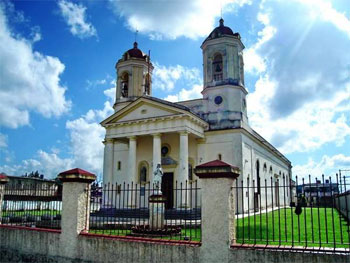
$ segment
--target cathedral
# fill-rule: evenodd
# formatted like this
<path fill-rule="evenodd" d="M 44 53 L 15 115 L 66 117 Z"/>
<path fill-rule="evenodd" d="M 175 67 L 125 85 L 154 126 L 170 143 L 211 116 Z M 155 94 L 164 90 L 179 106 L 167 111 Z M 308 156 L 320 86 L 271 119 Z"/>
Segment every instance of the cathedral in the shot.
<path fill-rule="evenodd" d="M 106 129 L 104 154 L 103 183 L 135 183 L 142 186 L 152 181 L 154 171 L 159 163 L 164 171 L 162 180 L 172 187 L 178 182 L 191 184 L 197 179 L 193 171 L 195 166 L 214 160 L 219 160 L 239 168 L 240 172 L 239 180 L 247 184 L 254 185 L 254 189 L 250 193 L 252 202 L 260 202 L 262 193 L 262 181 L 271 179 L 277 190 L 278 184 L 284 177 L 288 183 L 291 176 L 291 162 L 274 147 L 250 127 L 247 113 L 248 107 L 246 99 L 247 93 L 244 80 L 243 44 L 239 33 L 235 33 L 228 27 L 224 25 L 224 20 L 220 18 L 219 25 L 208 36 L 201 45 L 203 56 L 203 83 L 202 98 L 174 103 L 169 102 L 152 96 L 152 74 L 153 66 L 148 55 L 142 52 L 135 41 L 133 48 L 125 52 L 116 64 L 116 95 L 114 107 L 115 112 L 100 124 Z M 169 208 L 177 205 L 170 203 Z M 168 200 L 172 200 L 171 196 L 167 196 Z"/>

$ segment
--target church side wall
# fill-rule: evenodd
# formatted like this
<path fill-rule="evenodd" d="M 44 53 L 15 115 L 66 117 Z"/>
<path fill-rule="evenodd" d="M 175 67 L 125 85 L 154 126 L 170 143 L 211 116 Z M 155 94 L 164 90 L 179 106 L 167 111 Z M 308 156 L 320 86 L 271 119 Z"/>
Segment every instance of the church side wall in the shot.
<path fill-rule="evenodd" d="M 268 208 L 279 204 L 280 206 L 289 205 L 290 195 L 289 191 L 287 191 L 289 183 L 289 167 L 283 160 L 275 155 L 266 147 L 256 142 L 246 135 L 242 134 L 243 168 L 243 186 L 250 186 L 249 191 L 245 189 L 244 195 L 244 204 L 240 204 L 239 211 L 242 212 L 242 205 L 244 205 L 244 210 L 246 211 L 254 209 L 254 205 L 262 206 L 262 208 L 266 208 L 266 200 Z M 260 191 L 258 190 L 257 183 L 257 162 L 259 162 Z M 249 205 L 247 200 L 247 198 L 249 194 Z M 283 181 L 283 174 L 285 177 L 285 181 Z M 285 185 L 285 190 L 281 187 Z M 239 180 L 239 184 L 241 185 L 241 180 Z M 265 181 L 267 186 L 265 189 Z M 255 197 L 258 200 L 254 200 Z"/>
<path fill-rule="evenodd" d="M 239 166 L 239 161 L 236 156 L 234 156 L 233 152 L 234 140 L 239 139 L 231 132 L 221 132 L 217 133 L 213 132 L 206 132 L 206 139 L 205 144 L 203 147 L 203 151 L 199 153 L 199 159 L 198 164 L 204 163 L 210 161 L 219 159 L 219 153 L 221 156 L 221 160 L 225 162 L 229 163 L 235 166 Z"/>

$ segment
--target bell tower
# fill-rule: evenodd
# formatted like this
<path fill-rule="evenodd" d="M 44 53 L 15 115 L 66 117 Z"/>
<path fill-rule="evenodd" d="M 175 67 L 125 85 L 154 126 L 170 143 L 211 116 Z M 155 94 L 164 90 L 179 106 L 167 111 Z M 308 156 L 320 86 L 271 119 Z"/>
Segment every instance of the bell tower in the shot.
<path fill-rule="evenodd" d="M 242 120 L 247 122 L 246 95 L 248 93 L 244 86 L 244 74 L 243 51 L 244 47 L 239 33 L 235 33 L 228 27 L 224 25 L 224 21 L 221 17 L 219 21 L 219 26 L 214 29 L 204 41 L 201 46 L 203 57 L 204 88 L 202 92 L 204 99 L 208 100 L 207 110 L 210 112 L 225 112 L 228 114 L 235 113 L 243 115 L 241 119 Z"/>
<path fill-rule="evenodd" d="M 129 102 L 134 100 L 141 96 L 151 96 L 152 92 L 152 76 L 153 66 L 150 60 L 150 56 L 143 53 L 138 47 L 138 43 L 134 42 L 133 48 L 126 51 L 123 55 L 121 59 L 119 59 L 115 66 L 116 70 L 117 79 L 116 80 L 116 98 L 114 106 L 114 109 L 117 110 L 119 104 L 125 104 L 125 102 Z"/>

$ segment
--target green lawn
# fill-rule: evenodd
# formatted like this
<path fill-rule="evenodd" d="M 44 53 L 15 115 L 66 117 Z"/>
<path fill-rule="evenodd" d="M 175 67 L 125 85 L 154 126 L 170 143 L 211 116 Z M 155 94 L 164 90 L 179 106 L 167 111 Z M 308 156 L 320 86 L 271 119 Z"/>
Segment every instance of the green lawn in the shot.
<path fill-rule="evenodd" d="M 3 211 L 2 215 L 3 217 L 12 216 L 34 216 L 51 215 L 56 215 L 61 214 L 61 211 L 55 210 L 26 210 L 24 211 Z"/>
<path fill-rule="evenodd" d="M 349 248 L 349 227 L 339 214 L 336 209 L 328 208 L 303 208 L 301 215 L 297 216 L 294 212 L 294 208 L 285 208 L 258 215 L 237 219 L 237 231 L 236 233 L 237 243 L 254 244 L 287 245 L 315 247 L 328 247 Z"/>

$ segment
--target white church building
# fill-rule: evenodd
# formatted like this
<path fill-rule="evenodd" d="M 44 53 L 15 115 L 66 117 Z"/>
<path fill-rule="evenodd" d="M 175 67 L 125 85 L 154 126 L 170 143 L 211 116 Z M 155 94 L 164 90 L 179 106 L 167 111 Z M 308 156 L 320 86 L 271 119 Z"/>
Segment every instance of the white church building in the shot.
<path fill-rule="evenodd" d="M 117 78 L 116 83 L 116 97 L 114 107 L 115 112 L 100 124 L 106 129 L 104 157 L 103 183 L 136 183 L 142 186 L 152 181 L 153 171 L 160 162 L 164 173 L 163 180 L 169 185 L 175 185 L 175 181 L 191 184 L 196 178 L 192 170 L 196 166 L 217 159 L 239 168 L 241 172 L 238 180 L 246 185 L 255 186 L 251 191 L 238 194 L 246 197 L 249 193 L 251 202 L 260 202 L 265 205 L 265 196 L 270 196 L 272 191 L 278 191 L 278 182 L 285 178 L 287 183 L 291 177 L 291 162 L 275 148 L 250 127 L 248 120 L 246 99 L 247 93 L 244 82 L 243 44 L 239 33 L 235 33 L 220 20 L 219 26 L 214 29 L 204 41 L 201 46 L 203 54 L 203 85 L 202 98 L 198 99 L 173 103 L 152 96 L 152 73 L 153 67 L 149 56 L 143 53 L 135 42 L 133 48 L 125 52 L 116 65 Z M 263 182 L 266 178 L 270 185 L 271 177 L 274 188 L 268 188 L 268 194 L 264 192 Z M 274 200 L 286 198 L 275 192 Z M 177 204 L 170 204 L 171 208 Z M 167 199 L 172 200 L 171 195 Z"/>

